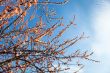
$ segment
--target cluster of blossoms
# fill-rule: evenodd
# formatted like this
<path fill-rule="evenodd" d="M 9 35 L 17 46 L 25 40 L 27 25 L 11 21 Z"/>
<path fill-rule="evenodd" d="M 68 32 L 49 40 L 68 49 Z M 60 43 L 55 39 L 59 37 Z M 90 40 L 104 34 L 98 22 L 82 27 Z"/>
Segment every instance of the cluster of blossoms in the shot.
<path fill-rule="evenodd" d="M 94 53 L 88 53 L 87 51 L 83 53 L 80 52 L 80 50 L 77 50 L 68 55 L 67 53 L 66 55 L 66 50 L 71 46 L 75 44 L 75 43 L 83 38 L 85 38 L 83 33 L 81 36 L 77 36 L 69 40 L 67 39 L 62 42 L 60 42 L 61 37 L 68 28 L 74 25 L 76 26 L 76 24 L 74 24 L 74 20 L 68 24 L 66 25 L 65 25 L 60 21 L 64 18 L 63 17 L 59 18 L 54 18 L 54 14 L 55 16 L 56 14 L 53 10 L 49 10 L 48 5 L 51 4 L 57 4 L 61 5 L 66 3 L 68 0 L 63 1 L 65 2 L 52 2 L 48 0 L 40 0 L 42 1 L 34 0 L 0 0 L 0 8 L 2 9 L 0 12 L 0 72 L 10 73 L 21 72 L 25 73 L 26 71 L 30 70 L 30 72 L 44 73 L 59 73 L 57 72 L 68 70 L 69 68 L 67 67 L 72 60 L 73 59 L 77 58 L 84 59 L 97 62 L 97 61 L 90 59 L 88 57 Z M 83 67 L 83 65 L 79 63 L 76 65 L 80 67 L 79 71 Z M 42 9 L 43 15 L 40 15 L 39 13 Z M 58 32 L 57 28 L 61 28 L 62 29 Z M 51 21 L 56 22 L 53 24 L 51 24 Z M 65 65 L 65 68 L 62 68 L 62 65 Z M 56 32 L 57 32 L 57 34 L 53 34 Z M 40 7 L 41 9 L 38 8 Z"/>

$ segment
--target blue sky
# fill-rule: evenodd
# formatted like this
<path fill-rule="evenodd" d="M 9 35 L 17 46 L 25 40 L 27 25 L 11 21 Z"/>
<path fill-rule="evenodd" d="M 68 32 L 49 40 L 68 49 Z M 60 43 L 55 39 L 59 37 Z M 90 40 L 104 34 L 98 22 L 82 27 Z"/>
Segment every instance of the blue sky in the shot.
<path fill-rule="evenodd" d="M 74 15 L 76 16 L 75 22 L 77 25 L 76 29 L 74 26 L 67 30 L 64 36 L 64 40 L 66 38 L 71 38 L 78 34 L 80 35 L 83 32 L 85 32 L 85 35 L 90 36 L 90 38 L 82 40 L 71 47 L 69 48 L 79 49 L 83 50 L 81 51 L 88 50 L 92 51 L 94 52 L 94 56 L 93 54 L 92 58 L 100 61 L 100 63 L 95 63 L 87 61 L 84 62 L 85 66 L 80 72 L 81 73 L 110 73 L 110 69 L 109 71 L 110 65 L 110 37 L 110 19 L 110 0 L 70 0 L 66 5 L 62 5 L 58 6 L 55 5 L 55 9 L 57 10 L 57 16 L 64 16 L 64 18 L 63 22 L 66 24 L 67 24 L 72 20 Z M 70 73 L 72 72 L 72 70 L 75 67 L 70 66 L 72 69 L 70 71 Z"/>
<path fill-rule="evenodd" d="M 109 47 L 110 39 L 110 19 L 109 21 L 110 17 L 110 0 L 70 0 L 70 2 L 69 3 L 65 5 L 60 7 L 61 6 L 57 6 L 60 8 L 57 11 L 58 15 L 63 16 L 64 16 L 64 22 L 67 23 L 72 19 L 74 15 L 76 16 L 75 23 L 77 24 L 77 28 L 70 28 L 66 33 L 65 37 L 69 37 L 69 38 L 73 37 L 73 34 L 80 34 L 84 31 L 87 36 L 91 36 L 90 37 L 89 39 L 85 39 L 80 42 L 79 42 L 72 47 L 70 48 L 77 48 L 83 50 L 90 50 L 94 52 L 94 56 L 93 54 L 92 58 L 100 61 L 100 63 L 96 63 L 85 61 L 85 65 L 84 69 L 82 69 L 80 73 L 110 73 L 110 69 L 109 71 L 110 65 L 110 56 L 109 58 L 110 52 L 110 45 Z M 69 72 L 71 73 L 71 71 Z"/>

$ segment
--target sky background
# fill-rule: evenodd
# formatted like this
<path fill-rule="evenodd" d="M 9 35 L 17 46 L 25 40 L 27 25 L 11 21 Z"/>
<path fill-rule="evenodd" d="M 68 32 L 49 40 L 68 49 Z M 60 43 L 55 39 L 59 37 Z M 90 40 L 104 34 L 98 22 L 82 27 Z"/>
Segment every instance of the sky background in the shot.
<path fill-rule="evenodd" d="M 87 39 L 85 39 L 77 43 L 72 47 L 70 48 L 74 48 L 77 49 L 93 51 L 94 53 L 94 55 L 92 57 L 93 59 L 101 61 L 99 62 L 101 63 L 97 63 L 86 61 L 85 62 L 85 67 L 79 72 L 82 73 L 110 73 L 110 37 L 109 39 L 110 35 L 110 0 L 69 0 L 71 1 L 67 4 L 63 6 L 58 6 L 57 13 L 60 16 L 64 16 L 64 23 L 69 23 L 70 19 L 71 21 L 74 15 L 76 16 L 75 22 L 77 25 L 77 27 L 73 29 L 72 27 L 68 30 L 64 36 L 64 37 L 71 38 L 75 35 L 73 34 L 82 34 L 80 33 L 85 32 L 85 36 L 86 35 L 91 37 Z M 70 73 L 73 71 L 71 70 L 70 70 Z M 72 65 L 71 68 L 73 68 Z"/>
<path fill-rule="evenodd" d="M 77 43 L 71 47 L 69 48 L 76 49 L 81 49 L 83 51 L 87 50 L 95 52 L 94 53 L 92 57 L 94 59 L 100 61 L 100 63 L 96 63 L 88 61 L 86 61 L 84 62 L 85 66 L 80 72 L 81 73 L 110 73 L 110 0 L 70 0 L 66 5 L 62 5 L 58 6 L 54 5 L 53 8 L 55 8 L 57 13 L 57 16 L 64 16 L 64 18 L 63 23 L 67 24 L 72 20 L 74 15 L 76 16 L 75 23 L 77 24 L 76 29 L 74 26 L 69 29 L 65 32 L 65 35 L 63 35 L 64 39 L 67 38 L 71 38 L 75 36 L 75 35 L 79 35 L 84 32 L 86 36 L 90 36 L 90 38 L 81 40 L 81 41 Z M 68 72 L 66 73 L 72 73 L 74 68 L 73 66 L 70 66 L 71 70 Z M 56 1 L 55 0 L 51 0 L 54 1 Z M 60 0 L 62 1 L 64 0 Z M 0 11 L 2 11 L 1 9 Z M 56 0 L 57 1 L 59 0 Z"/>

